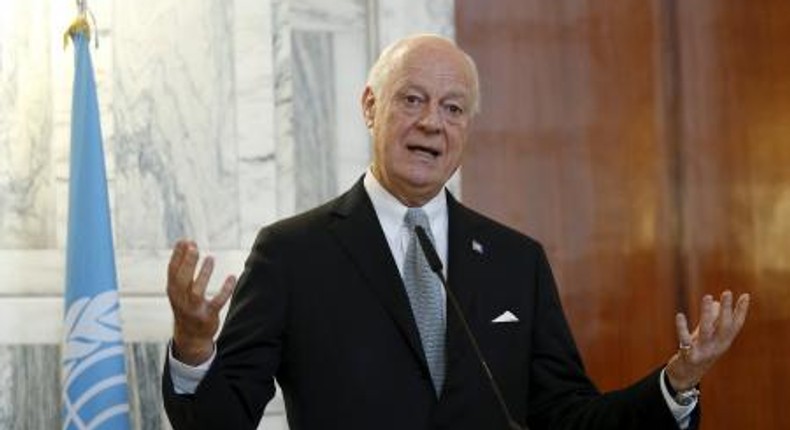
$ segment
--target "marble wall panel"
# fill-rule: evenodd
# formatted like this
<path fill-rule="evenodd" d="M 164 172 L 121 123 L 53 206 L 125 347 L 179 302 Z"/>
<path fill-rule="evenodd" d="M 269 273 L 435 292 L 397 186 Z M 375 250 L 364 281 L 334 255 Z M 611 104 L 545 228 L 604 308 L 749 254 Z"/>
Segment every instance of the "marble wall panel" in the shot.
<path fill-rule="evenodd" d="M 362 174 L 371 161 L 372 151 L 371 139 L 362 114 L 361 99 L 367 77 L 367 71 L 372 61 L 371 46 L 375 41 L 374 30 L 367 28 L 368 38 L 367 43 L 360 43 L 361 31 L 349 32 L 337 32 L 333 34 L 333 49 L 335 58 L 341 60 L 335 61 L 334 74 L 334 84 L 336 96 L 334 103 L 334 109 L 337 125 L 336 172 L 338 192 L 349 188 Z"/>
<path fill-rule="evenodd" d="M 346 0 L 329 3 L 311 0 L 298 0 L 279 4 L 275 15 L 275 49 L 282 53 L 276 56 L 275 71 L 278 77 L 276 91 L 283 96 L 274 102 L 278 118 L 286 121 L 277 136 L 278 148 L 278 176 L 287 185 L 278 188 L 289 205 L 281 207 L 286 211 L 296 212 L 314 207 L 345 190 L 362 174 L 370 161 L 370 148 L 368 134 L 363 124 L 358 101 L 364 87 L 366 71 L 370 63 L 369 55 L 371 38 L 370 15 L 375 10 L 367 0 Z"/>
<path fill-rule="evenodd" d="M 272 36 L 272 5 L 270 1 L 250 0 L 235 0 L 234 4 L 235 14 L 233 30 L 236 91 L 236 139 L 238 146 L 238 158 L 240 249 L 247 249 L 252 245 L 255 235 L 261 226 L 274 222 L 277 218 L 276 195 L 275 133 L 274 114 L 274 78 Z"/>
<path fill-rule="evenodd" d="M 130 412 L 133 428 L 144 430 L 155 430 L 169 427 L 167 419 L 163 408 L 161 391 L 159 383 L 162 372 L 166 347 L 166 343 L 128 343 L 126 347 L 127 382 L 129 390 Z"/>
<path fill-rule="evenodd" d="M 42 297 L 28 296 L 17 296 L 13 297 L 0 297 L 0 345 L 27 344 L 58 344 L 64 334 L 62 325 L 64 304 L 61 296 Z M 122 295 L 120 300 L 124 339 L 129 342 L 165 341 L 169 338 L 172 325 L 172 316 L 167 298 L 162 295 L 148 297 L 130 296 Z"/>
<path fill-rule="evenodd" d="M 278 218 L 296 213 L 295 185 L 294 181 L 295 175 L 293 124 L 293 86 L 291 56 L 291 2 L 287 0 L 272 0 L 272 9 L 273 35 L 272 39 L 273 53 L 274 93 L 275 159 L 276 204 Z"/>
<path fill-rule="evenodd" d="M 412 33 L 435 33 L 454 39 L 454 10 L 455 4 L 454 0 L 378 0 L 378 41 L 380 49 L 399 39 Z"/>
<path fill-rule="evenodd" d="M 337 135 L 336 130 L 339 125 L 336 121 L 334 102 L 336 97 L 334 82 L 335 60 L 331 33 L 320 31 L 294 31 L 291 38 L 292 44 L 292 54 L 294 95 L 293 99 L 294 119 L 294 138 L 297 144 L 295 158 L 298 174 L 295 175 L 296 185 L 296 210 L 312 208 L 328 200 L 337 194 L 336 161 Z"/>
<path fill-rule="evenodd" d="M 57 345 L 0 345 L 0 429 L 53 429 L 60 428 L 60 393 L 59 389 L 60 367 L 60 353 Z"/>
<path fill-rule="evenodd" d="M 118 248 L 167 248 L 178 238 L 188 236 L 207 246 L 236 249 L 239 245 L 239 215 L 236 125 L 236 100 L 232 30 L 235 16 L 225 1 L 183 1 L 170 0 L 153 3 L 115 2 L 112 33 L 115 66 L 113 72 L 113 109 L 115 160 L 115 229 Z"/>
<path fill-rule="evenodd" d="M 0 248 L 23 249 L 27 248 L 40 249 L 55 245 L 51 168 L 50 137 L 52 133 L 51 64 L 49 52 L 51 42 L 48 31 L 30 31 L 30 29 L 49 27 L 49 2 L 44 0 L 33 0 L 24 2 L 0 2 Z"/>
<path fill-rule="evenodd" d="M 53 249 L 44 250 L 0 250 L 0 277 L 3 281 L 0 285 L 0 298 L 17 297 L 62 297 L 64 287 L 65 257 L 63 250 Z M 164 296 L 167 263 L 171 252 L 169 249 L 155 249 L 151 250 L 134 250 L 118 252 L 116 256 L 116 263 L 119 280 L 119 290 L 123 296 L 140 297 L 151 297 Z M 241 273 L 248 249 L 223 251 L 216 251 L 211 248 L 203 248 L 204 254 L 215 256 L 215 273 L 217 278 L 209 287 L 210 292 L 219 287 L 220 279 L 227 275 Z"/>

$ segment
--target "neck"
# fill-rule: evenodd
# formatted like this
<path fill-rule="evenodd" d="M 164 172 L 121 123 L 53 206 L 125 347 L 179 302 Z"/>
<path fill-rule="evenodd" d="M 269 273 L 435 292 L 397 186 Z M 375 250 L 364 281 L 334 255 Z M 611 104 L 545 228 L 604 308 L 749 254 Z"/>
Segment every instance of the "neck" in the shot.
<path fill-rule="evenodd" d="M 394 186 L 388 181 L 386 179 L 374 162 L 370 170 L 380 185 L 390 194 L 407 207 L 422 207 L 434 198 L 440 192 L 442 188 L 436 191 L 430 192 L 410 192 L 407 190 L 401 190 Z"/>

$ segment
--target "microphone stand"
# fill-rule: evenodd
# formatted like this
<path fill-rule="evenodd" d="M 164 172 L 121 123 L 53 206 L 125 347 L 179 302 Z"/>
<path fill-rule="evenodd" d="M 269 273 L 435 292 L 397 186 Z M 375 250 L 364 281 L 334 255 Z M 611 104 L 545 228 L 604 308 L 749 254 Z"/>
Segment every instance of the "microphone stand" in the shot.
<path fill-rule="evenodd" d="M 414 230 L 417 236 L 422 250 L 432 270 L 438 277 L 446 293 L 447 298 L 458 317 L 470 343 L 485 373 L 502 411 L 507 421 L 510 430 L 529 430 L 521 426 L 513 419 L 499 387 L 479 347 L 478 343 L 469 326 L 467 321 L 455 296 L 449 288 L 443 273 L 443 265 L 432 243 L 423 227 L 417 225 Z"/>

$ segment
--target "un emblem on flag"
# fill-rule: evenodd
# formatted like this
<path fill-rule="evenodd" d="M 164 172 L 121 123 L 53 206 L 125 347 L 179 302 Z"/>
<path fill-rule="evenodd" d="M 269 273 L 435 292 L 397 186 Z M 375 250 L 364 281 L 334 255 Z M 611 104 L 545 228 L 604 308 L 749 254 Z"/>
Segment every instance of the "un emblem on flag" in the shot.
<path fill-rule="evenodd" d="M 63 389 L 64 429 L 110 429 L 127 428 L 129 408 L 126 380 L 124 348 L 120 324 L 118 293 L 110 290 L 91 297 L 83 297 L 73 301 L 67 308 L 65 319 L 65 346 L 63 354 Z"/>

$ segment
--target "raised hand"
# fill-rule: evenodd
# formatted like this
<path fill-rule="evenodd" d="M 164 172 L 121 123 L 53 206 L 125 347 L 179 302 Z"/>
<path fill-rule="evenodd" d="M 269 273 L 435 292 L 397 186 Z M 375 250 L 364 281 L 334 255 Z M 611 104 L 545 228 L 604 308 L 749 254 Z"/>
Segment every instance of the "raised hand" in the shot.
<path fill-rule="evenodd" d="M 213 340 L 220 323 L 219 313 L 235 289 L 236 279 L 232 275 L 226 278 L 219 293 L 210 299 L 205 296 L 206 288 L 214 268 L 213 258 L 209 256 L 204 259 L 196 278 L 195 272 L 199 258 L 199 252 L 196 243 L 186 240 L 180 240 L 174 247 L 168 267 L 167 292 L 174 317 L 174 325 L 172 350 L 177 359 L 189 365 L 197 365 L 207 360 L 213 352 Z"/>
<path fill-rule="evenodd" d="M 667 375 L 671 384 L 676 390 L 681 391 L 696 386 L 715 361 L 727 351 L 745 323 L 748 312 L 750 298 L 748 294 L 742 294 L 733 308 L 733 294 L 729 291 L 724 291 L 721 296 L 720 301 L 715 301 L 711 295 L 705 295 L 702 300 L 700 321 L 693 333 L 689 332 L 688 323 L 684 314 L 680 313 L 676 315 L 676 328 L 679 341 L 679 351 L 670 360 L 666 369 Z"/>

